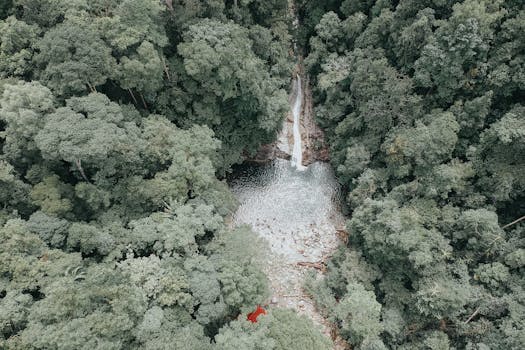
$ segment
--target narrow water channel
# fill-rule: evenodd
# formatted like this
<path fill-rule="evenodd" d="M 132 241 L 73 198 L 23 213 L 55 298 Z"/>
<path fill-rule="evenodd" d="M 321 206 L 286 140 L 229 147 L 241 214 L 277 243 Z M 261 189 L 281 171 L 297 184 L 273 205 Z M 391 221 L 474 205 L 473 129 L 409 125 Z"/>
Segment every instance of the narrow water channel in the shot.
<path fill-rule="evenodd" d="M 303 102 L 303 94 L 302 83 L 300 75 L 296 75 L 295 88 L 296 93 L 292 109 L 293 121 L 293 151 L 291 157 L 291 164 L 298 170 L 303 170 L 306 168 L 301 164 L 303 163 L 302 148 L 302 140 L 300 128 L 301 128 L 301 114 Z"/>
<path fill-rule="evenodd" d="M 300 126 L 301 113 L 303 102 L 303 92 L 299 76 L 295 81 L 292 93 L 291 109 L 294 125 L 290 128 L 285 121 L 279 147 L 282 151 L 293 150 L 291 156 L 292 161 L 277 159 L 268 164 L 260 165 L 241 165 L 234 169 L 233 175 L 230 179 L 230 186 L 241 204 L 233 218 L 233 225 L 248 224 L 260 235 L 267 240 L 270 248 L 267 264 L 263 267 L 269 279 L 272 294 L 271 303 L 277 306 L 294 308 L 300 313 L 305 314 L 327 329 L 325 320 L 315 311 L 312 301 L 304 294 L 302 288 L 305 276 L 309 270 L 318 271 L 310 266 L 325 260 L 332 254 L 338 243 L 336 228 L 342 226 L 343 219 L 339 206 L 339 187 L 329 164 L 317 162 L 306 167 L 302 166 L 302 156 Z M 289 137 L 290 129 L 293 129 L 293 138 Z M 293 141 L 293 147 L 287 143 Z"/>

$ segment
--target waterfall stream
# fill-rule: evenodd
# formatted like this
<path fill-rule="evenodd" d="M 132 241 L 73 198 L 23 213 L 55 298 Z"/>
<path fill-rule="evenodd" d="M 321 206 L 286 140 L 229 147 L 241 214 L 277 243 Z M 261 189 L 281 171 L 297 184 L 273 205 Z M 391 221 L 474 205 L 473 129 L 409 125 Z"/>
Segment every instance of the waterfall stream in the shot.
<path fill-rule="evenodd" d="M 228 183 L 241 204 L 232 219 L 232 224 L 236 226 L 246 224 L 267 241 L 269 250 L 267 262 L 263 267 L 268 277 L 272 296 L 268 303 L 276 306 L 296 309 L 300 313 L 308 316 L 328 332 L 327 322 L 315 309 L 313 302 L 303 291 L 304 278 L 309 271 L 318 271 L 310 267 L 324 261 L 331 255 L 339 243 L 335 228 L 343 226 L 344 219 L 340 211 L 339 187 L 331 168 L 328 163 L 316 162 L 306 167 L 302 165 L 302 155 L 300 129 L 301 113 L 304 97 L 300 76 L 296 79 L 291 95 L 291 113 L 293 117 L 293 148 L 290 143 L 292 134 L 288 119 L 284 121 L 283 131 L 276 146 L 282 151 L 288 153 L 293 149 L 291 161 L 280 159 L 261 165 L 245 164 L 235 167 Z"/>
<path fill-rule="evenodd" d="M 301 134 L 300 119 L 301 115 L 303 100 L 303 94 L 301 78 L 298 74 L 295 83 L 295 88 L 296 92 L 295 101 L 292 109 L 293 119 L 293 138 L 294 142 L 293 146 L 293 150 L 291 158 L 291 164 L 298 170 L 304 170 L 305 168 L 302 164 L 302 143 Z"/>

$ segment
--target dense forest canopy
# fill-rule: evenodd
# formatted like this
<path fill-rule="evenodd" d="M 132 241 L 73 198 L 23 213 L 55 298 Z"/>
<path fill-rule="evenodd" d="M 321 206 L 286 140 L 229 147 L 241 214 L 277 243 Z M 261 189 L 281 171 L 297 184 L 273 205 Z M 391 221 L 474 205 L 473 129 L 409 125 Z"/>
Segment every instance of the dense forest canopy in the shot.
<path fill-rule="evenodd" d="M 290 40 L 287 1 L 243 1 L 73 0 L 13 0 L 0 4 L 0 117 L 1 139 L 0 172 L 0 349 L 302 349 L 306 348 L 329 349 L 329 343 L 307 319 L 287 310 L 272 310 L 256 324 L 246 320 L 246 314 L 268 298 L 267 281 L 259 266 L 264 244 L 246 226 L 232 230 L 224 222 L 237 205 L 225 182 L 219 180 L 231 165 L 275 138 L 287 109 L 287 89 L 294 59 L 289 54 Z"/>
<path fill-rule="evenodd" d="M 294 67 L 293 42 L 304 52 L 304 64 L 312 85 L 317 123 L 325 130 L 333 167 L 345 193 L 349 239 L 329 260 L 325 279 L 310 279 L 306 286 L 319 308 L 353 349 L 369 350 L 524 349 L 525 345 L 525 221 L 519 222 L 525 211 L 525 6 L 522 0 L 298 0 L 292 3 L 300 22 L 295 29 L 287 0 L 2 0 L 0 10 L 0 349 L 83 349 L 324 350 L 333 346 L 307 319 L 290 310 L 272 308 L 254 324 L 245 317 L 269 297 L 266 278 L 260 267 L 266 244 L 247 227 L 230 228 L 225 219 L 236 209 L 236 201 L 223 178 L 231 167 L 276 138 L 288 109 L 287 91 Z"/>
<path fill-rule="evenodd" d="M 62 104 L 69 98 L 83 96 L 96 92 L 104 93 L 110 100 L 139 109 L 142 114 L 162 114 L 180 128 L 188 128 L 195 124 L 208 125 L 222 144 L 218 168 L 227 169 L 231 164 L 240 160 L 242 152 L 253 153 L 262 142 L 269 142 L 274 138 L 287 107 L 286 93 L 292 62 L 288 52 L 291 37 L 288 30 L 288 13 L 286 1 L 259 2 L 255 1 L 169 1 L 168 6 L 161 1 L 125 0 L 68 1 L 50 0 L 15 0 L 10 7 L 6 4 L 0 12 L 5 18 L 1 24 L 0 77 L 30 81 L 38 81 L 52 92 L 54 97 Z"/>
<path fill-rule="evenodd" d="M 298 1 L 304 25 L 299 36 L 307 52 L 305 63 L 313 81 L 317 120 L 326 131 L 334 168 L 347 193 L 349 242 L 331 259 L 326 280 L 309 283 L 310 290 L 325 313 L 338 327 L 341 335 L 357 349 L 523 349 L 525 345 L 525 225 L 507 225 L 525 214 L 525 6 L 522 1 L 448 0 L 347 0 L 343 1 Z"/>

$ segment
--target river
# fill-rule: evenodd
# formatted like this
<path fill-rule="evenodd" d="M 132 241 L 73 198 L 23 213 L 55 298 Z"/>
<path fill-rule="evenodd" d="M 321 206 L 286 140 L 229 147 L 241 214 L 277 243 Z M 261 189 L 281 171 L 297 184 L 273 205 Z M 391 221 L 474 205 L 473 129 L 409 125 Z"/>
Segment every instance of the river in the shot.
<path fill-rule="evenodd" d="M 277 158 L 270 163 L 261 165 L 244 164 L 235 168 L 229 183 L 240 204 L 233 218 L 233 225 L 249 224 L 256 233 L 268 241 L 269 251 L 267 262 L 263 267 L 269 279 L 272 296 L 269 303 L 276 306 L 293 308 L 309 317 L 324 328 L 324 332 L 328 333 L 328 324 L 316 311 L 312 302 L 302 289 L 306 274 L 311 270 L 320 273 L 317 268 L 330 256 L 339 243 L 335 230 L 343 225 L 344 220 L 340 210 L 340 190 L 331 168 L 327 163 L 316 162 L 306 167 L 302 163 L 301 132 L 301 118 L 305 101 L 300 77 L 296 77 L 290 98 L 292 118 L 287 118 L 277 145 L 282 151 L 289 153 L 292 148 L 291 161 Z M 288 120 L 294 120 L 291 128 Z"/>

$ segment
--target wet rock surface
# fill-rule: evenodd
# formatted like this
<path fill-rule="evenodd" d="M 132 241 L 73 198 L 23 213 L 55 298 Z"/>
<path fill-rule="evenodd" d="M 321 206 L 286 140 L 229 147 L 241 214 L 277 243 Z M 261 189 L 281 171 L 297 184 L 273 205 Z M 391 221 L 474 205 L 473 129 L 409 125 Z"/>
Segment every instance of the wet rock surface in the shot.
<path fill-rule="evenodd" d="M 317 161 L 326 162 L 330 161 L 328 144 L 325 141 L 324 133 L 320 127 L 316 124 L 312 100 L 312 94 L 307 77 L 303 77 L 304 81 L 303 87 L 304 89 L 303 94 L 304 94 L 301 112 L 300 126 L 303 150 L 303 165 L 307 166 Z M 292 149 L 288 146 L 293 144 L 293 116 L 290 111 L 283 124 L 283 127 L 278 140 L 273 143 L 261 146 L 256 155 L 252 157 L 246 157 L 245 160 L 249 162 L 264 163 L 268 163 L 276 159 L 281 159 L 290 160 Z M 293 89 L 290 98 L 290 103 L 295 100 L 297 92 Z M 302 74 L 301 70 L 297 70 L 298 74 Z"/>
<path fill-rule="evenodd" d="M 302 122 L 303 152 L 303 164 L 308 165 L 317 161 L 326 162 L 330 161 L 328 144 L 325 141 L 324 133 L 315 121 L 315 116 L 313 108 L 312 94 L 308 80 L 305 84 L 303 110 L 301 122 Z"/>

